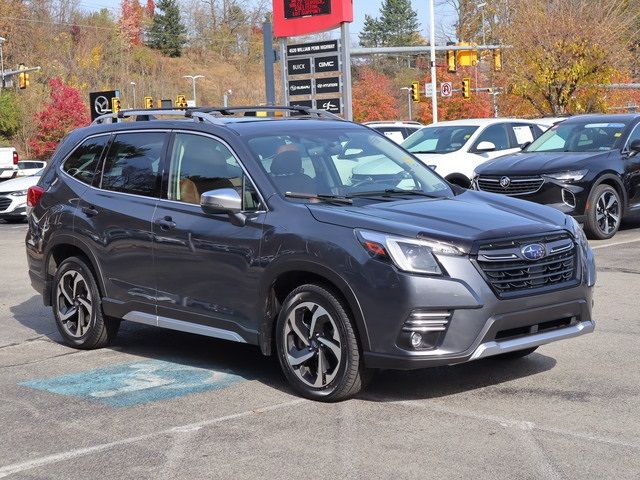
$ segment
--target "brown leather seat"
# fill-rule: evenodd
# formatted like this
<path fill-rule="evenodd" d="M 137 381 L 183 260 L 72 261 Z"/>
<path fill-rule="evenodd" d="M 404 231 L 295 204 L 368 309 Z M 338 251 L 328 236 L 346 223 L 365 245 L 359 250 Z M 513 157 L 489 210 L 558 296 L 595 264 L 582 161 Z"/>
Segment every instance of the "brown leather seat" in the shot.
<path fill-rule="evenodd" d="M 180 179 L 180 200 L 187 203 L 200 204 L 200 195 L 196 185 L 193 181 L 188 178 Z"/>

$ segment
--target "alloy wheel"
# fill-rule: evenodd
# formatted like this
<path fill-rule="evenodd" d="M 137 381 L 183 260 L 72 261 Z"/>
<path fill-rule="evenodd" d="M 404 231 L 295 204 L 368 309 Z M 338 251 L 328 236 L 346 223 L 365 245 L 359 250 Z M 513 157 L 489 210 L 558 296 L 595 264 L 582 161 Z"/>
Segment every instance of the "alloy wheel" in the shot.
<path fill-rule="evenodd" d="M 616 195 L 610 191 L 605 191 L 598 199 L 595 213 L 597 225 L 601 232 L 607 235 L 617 230 L 620 222 L 620 203 Z"/>
<path fill-rule="evenodd" d="M 69 270 L 62 275 L 57 285 L 57 316 L 66 332 L 73 337 L 79 338 L 86 334 L 89 328 L 92 319 L 93 309 L 92 298 L 88 282 L 81 273 L 75 270 Z"/>
<path fill-rule="evenodd" d="M 284 329 L 284 343 L 287 363 L 296 376 L 307 385 L 316 388 L 326 387 L 336 377 L 342 361 L 342 348 L 340 334 L 335 321 L 325 308 L 314 302 L 304 302 L 297 305 L 289 312 Z"/>

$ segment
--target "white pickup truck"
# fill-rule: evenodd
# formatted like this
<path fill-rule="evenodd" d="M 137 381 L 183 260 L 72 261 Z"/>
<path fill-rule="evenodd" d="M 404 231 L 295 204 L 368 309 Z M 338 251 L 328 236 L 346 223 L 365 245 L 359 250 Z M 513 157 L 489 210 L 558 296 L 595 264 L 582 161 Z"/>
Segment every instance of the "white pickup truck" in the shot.
<path fill-rule="evenodd" d="M 17 175 L 18 169 L 18 163 L 19 159 L 18 154 L 15 148 L 11 147 L 0 147 L 0 181 L 9 179 L 13 178 Z"/>

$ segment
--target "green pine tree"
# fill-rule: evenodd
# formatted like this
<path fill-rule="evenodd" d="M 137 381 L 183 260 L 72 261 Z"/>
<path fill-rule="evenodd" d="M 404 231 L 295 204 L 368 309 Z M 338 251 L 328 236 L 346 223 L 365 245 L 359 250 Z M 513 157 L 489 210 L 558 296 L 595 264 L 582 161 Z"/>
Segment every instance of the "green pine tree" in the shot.
<path fill-rule="evenodd" d="M 153 20 L 148 32 L 148 45 L 152 48 L 160 50 L 165 55 L 172 57 L 180 57 L 182 52 L 182 48 L 186 42 L 185 35 L 186 29 L 181 20 L 179 7 L 176 0 L 159 0 L 155 7 L 160 11 L 153 14 Z"/>
<path fill-rule="evenodd" d="M 365 17 L 365 23 L 359 38 L 362 45 L 367 47 L 396 46 L 410 46 L 422 43 L 422 39 L 420 35 L 418 18 L 417 13 L 412 7 L 411 0 L 384 0 L 380 10 L 380 18 Z"/>

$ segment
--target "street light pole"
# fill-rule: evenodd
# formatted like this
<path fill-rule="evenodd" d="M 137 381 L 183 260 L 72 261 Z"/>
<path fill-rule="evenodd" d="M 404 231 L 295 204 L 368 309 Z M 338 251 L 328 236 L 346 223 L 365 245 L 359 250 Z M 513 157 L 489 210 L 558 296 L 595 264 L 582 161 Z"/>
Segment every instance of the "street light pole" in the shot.
<path fill-rule="evenodd" d="M 204 78 L 204 75 L 194 75 L 196 76 L 190 75 L 184 75 L 183 78 L 191 79 L 192 83 L 192 98 L 195 106 L 197 105 L 196 98 L 196 80 L 200 78 Z"/>
<path fill-rule="evenodd" d="M 434 0 L 429 0 L 430 33 L 430 57 L 431 71 L 432 103 L 432 119 L 434 124 L 438 121 L 437 100 L 436 62 L 435 37 L 435 13 Z"/>
<path fill-rule="evenodd" d="M 413 90 L 409 87 L 402 87 L 401 90 L 403 91 L 407 91 L 408 107 L 408 113 L 409 121 L 412 121 L 412 95 L 411 90 Z"/>
<path fill-rule="evenodd" d="M 223 105 L 226 109 L 229 105 L 229 98 L 232 94 L 233 93 L 231 89 L 228 90 L 223 93 Z"/>

